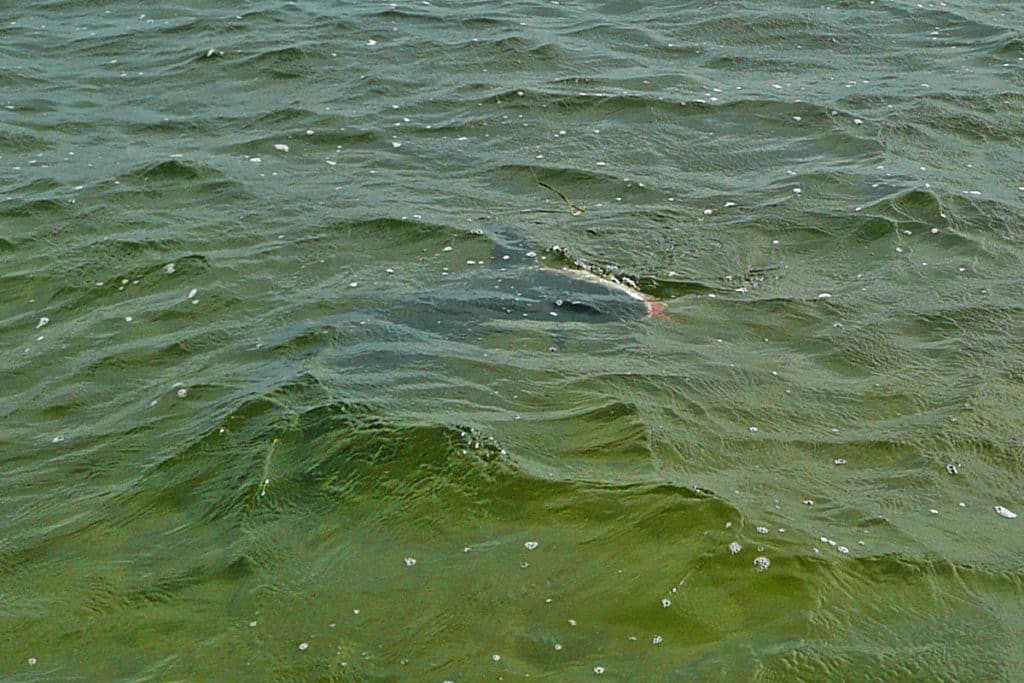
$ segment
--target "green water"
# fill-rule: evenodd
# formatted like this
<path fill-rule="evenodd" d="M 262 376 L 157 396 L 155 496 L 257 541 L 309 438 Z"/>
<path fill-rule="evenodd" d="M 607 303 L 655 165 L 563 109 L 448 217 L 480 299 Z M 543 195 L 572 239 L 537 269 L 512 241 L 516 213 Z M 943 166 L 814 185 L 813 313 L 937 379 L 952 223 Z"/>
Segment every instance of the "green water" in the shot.
<path fill-rule="evenodd" d="M 12 681 L 585 681 L 1024 680 L 1024 521 L 1000 516 L 994 507 L 1024 512 L 1024 5 L 996 0 L 819 2 L 287 2 L 30 0 L 0 6 L 0 677 Z M 442 292 L 473 289 L 504 244 L 536 251 L 536 262 L 626 278 L 667 306 L 667 317 L 594 324 L 453 314 Z M 414 320 L 399 313 L 426 299 L 438 305 Z M 587 210 L 577 216 L 542 181 Z"/>

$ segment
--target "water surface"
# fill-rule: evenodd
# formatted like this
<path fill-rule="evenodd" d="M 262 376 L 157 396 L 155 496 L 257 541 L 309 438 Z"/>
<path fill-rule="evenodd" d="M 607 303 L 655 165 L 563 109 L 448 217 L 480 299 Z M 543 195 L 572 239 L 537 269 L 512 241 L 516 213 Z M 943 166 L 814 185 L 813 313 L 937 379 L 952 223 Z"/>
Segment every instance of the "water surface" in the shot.
<path fill-rule="evenodd" d="M 104 2 L 33 0 L 0 8 L 0 671 L 5 680 L 477 681 L 482 680 L 1021 680 L 1024 676 L 1023 523 L 995 511 L 1024 512 L 1024 8 L 1009 2 L 434 2 Z M 517 278 L 566 267 L 628 282 L 667 305 L 667 317 L 499 315 L 492 306 L 502 253 Z"/>

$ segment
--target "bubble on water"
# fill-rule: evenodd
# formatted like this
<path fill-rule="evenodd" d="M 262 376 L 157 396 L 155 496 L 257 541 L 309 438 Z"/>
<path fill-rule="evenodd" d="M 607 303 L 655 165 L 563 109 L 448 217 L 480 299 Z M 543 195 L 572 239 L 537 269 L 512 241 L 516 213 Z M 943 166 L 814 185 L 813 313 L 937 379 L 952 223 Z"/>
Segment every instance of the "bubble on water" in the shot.
<path fill-rule="evenodd" d="M 43 316 L 45 317 L 40 317 L 36 326 L 36 330 L 50 323 L 50 318 Z"/>
<path fill-rule="evenodd" d="M 412 557 L 407 557 L 405 558 L 404 559 L 404 563 L 407 567 L 411 567 L 414 566 L 417 562 L 416 558 Z"/>
<path fill-rule="evenodd" d="M 766 571 L 770 567 L 771 563 L 770 559 L 764 556 L 760 556 L 754 559 L 753 563 L 755 567 L 758 571 Z"/>
<path fill-rule="evenodd" d="M 817 298 L 822 299 L 827 299 L 832 297 L 832 294 L 827 292 L 821 292 L 823 293 L 819 293 Z"/>
<path fill-rule="evenodd" d="M 301 651 L 306 651 L 309 647 L 309 646 L 308 642 L 303 642 L 299 644 L 298 649 Z"/>
<path fill-rule="evenodd" d="M 811 499 L 806 499 L 802 501 L 804 505 L 810 506 L 814 506 L 814 501 Z"/>
<path fill-rule="evenodd" d="M 662 636 L 658 635 L 657 635 L 652 638 L 652 645 L 656 646 L 662 644 L 664 640 Z"/>
<path fill-rule="evenodd" d="M 524 547 L 528 550 L 534 550 L 539 547 L 539 543 L 536 541 L 528 541 L 524 543 Z"/>
<path fill-rule="evenodd" d="M 838 553 L 839 552 L 843 554 L 848 554 L 849 552 L 849 548 L 845 546 L 841 545 L 837 546 Z"/>
<path fill-rule="evenodd" d="M 350 288 L 354 288 L 358 287 L 358 282 L 352 281 L 354 282 L 350 282 L 349 285 Z"/>
<path fill-rule="evenodd" d="M 125 316 L 124 320 L 129 323 L 133 321 L 133 317 L 131 316 Z"/>
<path fill-rule="evenodd" d="M 258 624 L 259 623 L 255 620 L 248 622 L 248 626 L 251 628 L 255 628 Z"/>
<path fill-rule="evenodd" d="M 275 150 L 289 153 L 290 149 L 289 145 L 282 143 L 275 143 L 274 146 Z"/>
<path fill-rule="evenodd" d="M 391 143 L 392 147 L 396 149 L 401 147 L 402 143 L 398 141 L 392 141 Z"/>
<path fill-rule="evenodd" d="M 758 428 L 755 426 L 751 426 L 750 425 L 749 430 L 752 433 L 756 433 L 758 432 Z"/>
<path fill-rule="evenodd" d="M 847 464 L 847 463 L 846 459 L 840 458 L 836 458 L 838 459 L 834 459 L 833 463 L 837 466 L 841 466 Z"/>
<path fill-rule="evenodd" d="M 183 399 L 186 398 L 188 394 L 188 390 L 185 388 L 181 388 L 176 391 L 177 398 Z"/>
<path fill-rule="evenodd" d="M 198 288 L 193 288 L 189 290 L 189 291 L 186 298 L 188 299 L 192 299 L 196 296 L 198 292 Z"/>
<path fill-rule="evenodd" d="M 953 462 L 946 465 L 946 469 L 947 473 L 951 475 L 955 475 L 959 474 L 960 463 Z"/>
<path fill-rule="evenodd" d="M 578 625 L 578 621 L 575 619 L 569 619 L 568 621 L 569 625 L 574 627 Z"/>
<path fill-rule="evenodd" d="M 661 601 L 663 608 L 667 608 L 671 606 L 671 602 L 672 601 L 667 598 L 663 598 Z"/>
<path fill-rule="evenodd" d="M 563 646 L 559 643 L 555 643 L 554 645 L 554 649 L 557 651 L 561 651 Z"/>
<path fill-rule="evenodd" d="M 495 663 L 501 660 L 501 655 L 496 653 L 492 655 L 492 659 Z"/>
<path fill-rule="evenodd" d="M 172 262 L 167 264 L 163 268 L 164 272 L 168 274 L 172 274 L 176 272 L 176 264 Z"/>
<path fill-rule="evenodd" d="M 593 669 L 593 673 L 596 675 L 601 675 L 605 673 L 605 667 L 601 666 L 595 666 Z"/>
<path fill-rule="evenodd" d="M 737 554 L 742 551 L 742 545 L 734 540 L 728 545 L 728 549 L 731 554 Z"/>
<path fill-rule="evenodd" d="M 38 662 L 37 658 L 35 657 L 32 657 L 28 658 L 27 663 L 30 666 L 35 666 Z"/>
<path fill-rule="evenodd" d="M 767 534 L 769 533 L 769 529 L 767 527 L 761 526 L 757 526 L 756 529 L 757 533 L 762 534 Z"/>
<path fill-rule="evenodd" d="M 1015 519 L 1018 515 L 1005 507 L 997 504 L 994 508 L 995 512 L 1000 516 L 1009 519 Z"/>

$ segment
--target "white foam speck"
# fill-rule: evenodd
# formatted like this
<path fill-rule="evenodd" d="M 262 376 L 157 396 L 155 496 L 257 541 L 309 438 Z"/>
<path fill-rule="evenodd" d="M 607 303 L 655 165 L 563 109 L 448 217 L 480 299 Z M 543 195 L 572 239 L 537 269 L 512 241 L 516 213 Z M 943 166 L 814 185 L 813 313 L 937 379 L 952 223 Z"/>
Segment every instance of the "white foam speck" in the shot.
<path fill-rule="evenodd" d="M 375 46 L 377 43 L 377 41 L 373 39 L 369 39 L 366 43 L 367 46 Z"/>
<path fill-rule="evenodd" d="M 306 642 L 302 642 L 304 643 L 300 643 L 298 647 L 300 651 L 305 651 L 309 648 L 309 644 Z"/>
<path fill-rule="evenodd" d="M 46 325 L 50 322 L 50 318 L 44 316 L 40 318 L 37 324 L 36 329 L 38 329 Z"/>
<path fill-rule="evenodd" d="M 358 282 L 350 282 L 349 285 L 350 288 L 354 288 L 358 287 Z"/>
<path fill-rule="evenodd" d="M 163 269 L 166 274 L 171 274 L 175 273 L 176 269 L 176 264 L 172 262 L 165 265 Z"/>
<path fill-rule="evenodd" d="M 416 558 L 411 557 L 407 557 L 405 558 L 404 559 L 404 563 L 407 567 L 411 567 L 414 566 L 417 562 Z"/>
<path fill-rule="evenodd" d="M 176 394 L 178 398 L 183 399 L 187 397 L 188 393 L 187 389 L 185 388 L 181 388 L 177 390 Z"/>
<path fill-rule="evenodd" d="M 398 141 L 392 141 L 392 147 L 397 149 L 401 147 L 402 143 Z"/>
<path fill-rule="evenodd" d="M 594 674 L 597 675 L 601 675 L 605 673 L 605 667 L 601 666 L 595 666 L 593 669 Z"/>
<path fill-rule="evenodd" d="M 770 559 L 764 556 L 760 556 L 755 558 L 753 562 L 755 566 L 758 571 L 766 571 L 770 567 L 771 563 Z"/>
<path fill-rule="evenodd" d="M 253 163 L 261 163 L 262 159 L 259 157 L 252 157 L 248 159 L 250 160 L 249 161 Z"/>
<path fill-rule="evenodd" d="M 129 323 L 133 321 L 133 317 L 131 316 L 125 316 L 125 322 L 127 322 Z"/>
<path fill-rule="evenodd" d="M 193 299 L 196 296 L 198 292 L 198 288 L 192 288 L 188 293 L 187 297 L 185 298 L 189 299 Z"/>
<path fill-rule="evenodd" d="M 539 543 L 536 541 L 528 541 L 524 543 L 524 547 L 528 550 L 534 550 L 539 547 Z"/>
<path fill-rule="evenodd" d="M 274 146 L 275 150 L 285 152 L 291 151 L 289 145 L 282 143 L 275 143 Z"/>
<path fill-rule="evenodd" d="M 737 554 L 742 551 L 742 545 L 735 541 L 734 541 L 729 544 L 728 548 L 731 554 Z"/>

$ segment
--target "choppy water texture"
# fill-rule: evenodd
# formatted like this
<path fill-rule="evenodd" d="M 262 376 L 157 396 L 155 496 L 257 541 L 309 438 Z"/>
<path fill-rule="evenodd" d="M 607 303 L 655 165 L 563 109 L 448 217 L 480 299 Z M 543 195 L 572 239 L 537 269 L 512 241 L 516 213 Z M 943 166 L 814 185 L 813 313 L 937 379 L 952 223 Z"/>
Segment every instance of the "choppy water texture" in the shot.
<path fill-rule="evenodd" d="M 999 515 L 1024 512 L 1024 7 L 999 0 L 811 2 L 269 2 L 104 2 L 33 0 L 0 8 L 0 670 L 4 680 L 556 681 L 1024 680 L 1024 520 Z M 667 317 L 553 317 L 541 291 L 537 316 L 508 315 L 499 258 L 511 251 L 509 271 L 528 291 L 549 266 L 625 279 L 667 305 Z"/>

